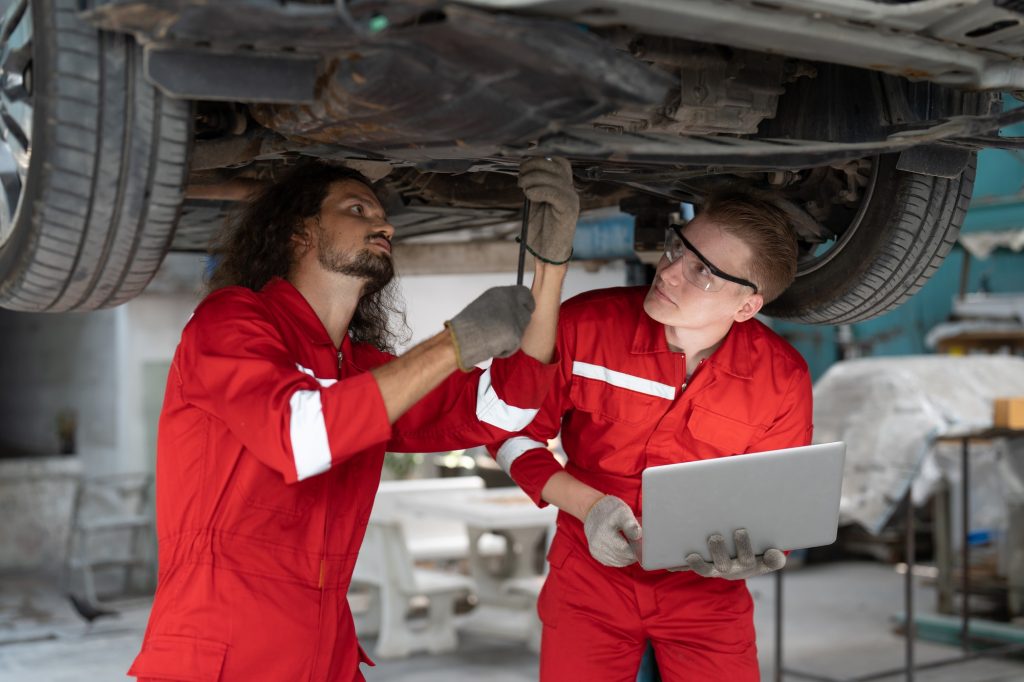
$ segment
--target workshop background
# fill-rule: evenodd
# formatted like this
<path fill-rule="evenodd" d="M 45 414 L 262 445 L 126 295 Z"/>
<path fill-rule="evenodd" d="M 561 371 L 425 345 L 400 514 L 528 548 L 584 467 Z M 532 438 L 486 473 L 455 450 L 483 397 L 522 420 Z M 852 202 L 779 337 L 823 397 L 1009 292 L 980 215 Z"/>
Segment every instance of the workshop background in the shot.
<path fill-rule="evenodd" d="M 1024 680 L 1024 657 L 990 655 L 994 648 L 1024 645 L 1024 271 L 1024 157 L 1020 151 L 982 151 L 975 192 L 960 240 L 941 268 L 920 292 L 897 310 L 870 321 L 839 327 L 769 323 L 798 348 L 810 364 L 815 382 L 816 442 L 843 438 L 849 445 L 840 534 L 835 545 L 793 554 L 781 577 L 752 579 L 764 679 L 900 678 L 909 655 L 921 668 L 915 679 L 973 681 Z M 207 261 L 196 255 L 172 254 L 145 293 L 121 307 L 92 313 L 43 315 L 0 312 L 0 682 L 122 679 L 141 641 L 155 574 L 152 481 L 155 435 L 167 371 L 181 329 L 196 304 Z M 364 670 L 368 680 L 531 680 L 536 678 L 539 624 L 533 607 L 544 576 L 543 551 L 553 516 L 515 500 L 509 481 L 480 450 L 388 456 L 382 489 L 350 597 L 365 645 L 378 666 Z M 451 261 L 472 262 L 455 242 L 444 259 L 422 261 L 401 279 L 412 343 L 438 330 L 446 318 L 488 287 L 514 281 L 514 261 L 448 275 Z M 630 217 L 609 213 L 583 217 L 576 251 L 592 255 L 573 264 L 564 297 L 595 288 L 643 282 L 650 272 L 605 245 L 630 240 Z M 1004 406 L 1002 431 L 992 431 L 998 399 L 1018 398 Z M 905 638 L 907 607 L 913 607 L 913 641 Z M 417 511 L 396 502 L 412 494 L 420 500 Z M 469 521 L 449 508 L 461 499 Z M 658 679 L 649 661 L 639 678 Z M 401 272 L 402 245 L 395 246 Z"/>

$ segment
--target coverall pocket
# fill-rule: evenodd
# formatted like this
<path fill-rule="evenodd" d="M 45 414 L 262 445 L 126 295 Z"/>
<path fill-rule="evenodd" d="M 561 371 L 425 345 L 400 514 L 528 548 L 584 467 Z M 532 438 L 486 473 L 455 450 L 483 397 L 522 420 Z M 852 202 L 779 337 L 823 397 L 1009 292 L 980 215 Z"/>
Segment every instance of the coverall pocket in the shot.
<path fill-rule="evenodd" d="M 220 678 L 228 646 L 224 643 L 185 636 L 173 635 L 156 635 L 147 638 L 142 645 L 142 649 L 128 672 L 128 676 L 196 682 L 217 682 Z"/>
<path fill-rule="evenodd" d="M 538 615 L 542 623 L 548 627 L 556 627 L 563 608 L 563 602 L 560 597 L 565 595 L 561 583 L 561 573 L 571 553 L 571 549 L 556 535 L 548 552 L 547 558 L 550 568 L 539 595 L 537 605 Z"/>
<path fill-rule="evenodd" d="M 318 498 L 322 482 L 319 477 L 287 485 L 283 481 L 281 475 L 251 456 L 243 455 L 239 461 L 235 476 L 236 484 L 248 506 L 275 512 L 296 515 L 301 515 L 309 511 Z"/>
<path fill-rule="evenodd" d="M 711 411 L 699 405 L 695 405 L 686 426 L 694 438 L 711 446 L 709 454 L 716 456 L 725 456 L 744 453 L 759 427 Z"/>
<path fill-rule="evenodd" d="M 581 377 L 574 377 L 570 389 L 570 398 L 575 409 L 616 422 L 635 424 L 659 419 L 670 404 L 669 400 L 608 384 L 597 380 Z"/>

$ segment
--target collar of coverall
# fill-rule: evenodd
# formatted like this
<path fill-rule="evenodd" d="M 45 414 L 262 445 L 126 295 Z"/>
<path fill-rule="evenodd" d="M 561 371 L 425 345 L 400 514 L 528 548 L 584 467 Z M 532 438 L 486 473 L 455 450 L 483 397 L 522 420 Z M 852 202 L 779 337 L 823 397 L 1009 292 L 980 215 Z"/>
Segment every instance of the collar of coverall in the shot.
<path fill-rule="evenodd" d="M 708 363 L 723 371 L 742 379 L 752 379 L 752 361 L 755 351 L 753 339 L 755 320 L 749 320 L 745 322 L 734 322 L 721 345 L 708 359 Z M 671 353 L 665 335 L 664 326 L 646 314 L 641 304 L 639 310 L 631 351 L 633 354 Z"/>
<path fill-rule="evenodd" d="M 283 278 L 275 277 L 264 286 L 261 292 L 280 302 L 286 308 L 290 311 L 290 315 L 304 335 L 314 344 L 333 346 L 333 342 L 322 322 L 312 307 L 300 292 L 289 282 Z M 348 342 L 347 335 L 344 342 Z"/>

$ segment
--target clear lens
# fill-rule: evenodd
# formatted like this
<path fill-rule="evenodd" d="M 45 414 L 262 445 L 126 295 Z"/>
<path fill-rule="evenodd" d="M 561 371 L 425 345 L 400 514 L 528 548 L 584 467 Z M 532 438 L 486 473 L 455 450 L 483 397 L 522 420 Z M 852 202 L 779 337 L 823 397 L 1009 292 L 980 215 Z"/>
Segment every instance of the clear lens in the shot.
<path fill-rule="evenodd" d="M 705 291 L 712 291 L 722 287 L 715 287 L 715 282 L 720 280 L 710 273 L 707 268 L 698 258 L 688 251 L 683 257 L 683 273 L 685 278 L 696 287 Z"/>
<path fill-rule="evenodd" d="M 666 232 L 665 241 L 665 255 L 670 263 L 674 263 L 685 252 L 685 247 L 682 241 L 673 229 L 669 228 Z"/>
<path fill-rule="evenodd" d="M 721 290 L 725 284 L 725 280 L 715 276 L 699 258 L 687 249 L 675 231 L 668 228 L 665 239 L 665 256 L 670 263 L 674 263 L 682 257 L 682 262 L 681 266 L 684 277 L 690 284 L 704 291 L 713 292 Z"/>

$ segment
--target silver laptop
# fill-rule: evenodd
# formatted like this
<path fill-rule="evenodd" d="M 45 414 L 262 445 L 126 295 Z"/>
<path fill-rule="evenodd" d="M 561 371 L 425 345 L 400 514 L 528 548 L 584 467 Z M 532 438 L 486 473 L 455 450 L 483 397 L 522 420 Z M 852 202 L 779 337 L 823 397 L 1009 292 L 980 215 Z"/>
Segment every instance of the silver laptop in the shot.
<path fill-rule="evenodd" d="M 686 555 L 696 552 L 711 562 L 706 539 L 717 532 L 725 537 L 732 557 L 736 556 L 732 535 L 734 529 L 747 528 L 757 555 L 771 548 L 790 550 L 830 544 L 836 540 L 845 451 L 845 442 L 829 443 L 647 468 L 642 476 L 642 539 L 640 544 L 641 566 L 647 570 L 686 566 Z"/>

